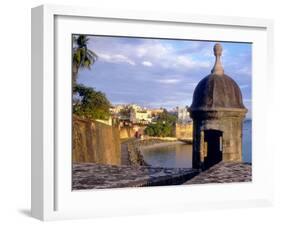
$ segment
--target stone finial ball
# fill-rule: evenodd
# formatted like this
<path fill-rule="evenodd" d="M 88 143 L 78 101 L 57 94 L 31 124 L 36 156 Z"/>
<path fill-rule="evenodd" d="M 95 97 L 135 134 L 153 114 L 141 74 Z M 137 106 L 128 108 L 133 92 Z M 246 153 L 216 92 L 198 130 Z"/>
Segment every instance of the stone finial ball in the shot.
<path fill-rule="evenodd" d="M 215 44 L 213 50 L 214 48 L 214 55 L 217 56 L 221 56 L 222 54 L 222 48 L 221 44 L 217 43 Z"/>

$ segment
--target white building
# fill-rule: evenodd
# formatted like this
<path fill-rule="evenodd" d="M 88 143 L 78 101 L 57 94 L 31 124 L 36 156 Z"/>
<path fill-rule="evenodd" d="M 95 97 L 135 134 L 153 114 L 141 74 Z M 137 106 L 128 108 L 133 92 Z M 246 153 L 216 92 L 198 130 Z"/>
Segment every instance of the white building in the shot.
<path fill-rule="evenodd" d="M 113 114 L 118 114 L 121 110 L 125 108 L 125 105 L 121 104 L 117 104 L 119 105 L 116 105 L 110 108 L 110 112 Z"/>
<path fill-rule="evenodd" d="M 137 110 L 131 109 L 130 114 L 130 121 L 134 123 L 144 124 L 148 124 L 151 123 L 152 119 L 150 112 L 146 110 Z"/>
<path fill-rule="evenodd" d="M 190 117 L 190 115 L 187 109 L 187 107 L 177 107 L 177 113 L 178 123 L 184 124 L 188 123 L 192 121 Z"/>

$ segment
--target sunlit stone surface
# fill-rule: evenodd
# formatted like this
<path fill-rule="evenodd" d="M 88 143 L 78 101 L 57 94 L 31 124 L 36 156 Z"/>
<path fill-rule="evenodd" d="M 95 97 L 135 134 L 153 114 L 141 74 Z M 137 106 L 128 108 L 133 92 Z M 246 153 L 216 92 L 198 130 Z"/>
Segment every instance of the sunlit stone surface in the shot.
<path fill-rule="evenodd" d="M 77 164 L 73 164 L 73 190 L 84 189 L 116 188 L 127 187 L 157 186 L 164 185 L 174 185 L 181 184 L 198 174 L 198 171 L 193 169 L 187 168 L 167 168 L 144 166 L 117 166 L 101 164 L 89 163 L 79 163 Z"/>
<path fill-rule="evenodd" d="M 218 183 L 222 183 L 241 182 L 251 182 L 252 180 L 252 165 L 248 163 L 234 162 L 221 162 L 216 165 L 201 173 L 185 183 L 186 184 L 197 184 Z"/>

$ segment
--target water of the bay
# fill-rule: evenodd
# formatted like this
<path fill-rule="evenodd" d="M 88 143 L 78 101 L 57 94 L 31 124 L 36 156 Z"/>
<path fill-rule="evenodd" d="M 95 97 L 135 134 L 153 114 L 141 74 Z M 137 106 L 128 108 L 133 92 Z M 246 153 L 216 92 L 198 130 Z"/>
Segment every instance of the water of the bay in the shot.
<path fill-rule="evenodd" d="M 142 151 L 143 156 L 145 161 L 149 164 L 153 166 L 167 167 L 176 168 L 192 168 L 192 145 L 186 144 L 178 143 L 166 146 L 150 148 Z M 252 131 L 251 132 L 252 125 L 252 121 L 247 119 L 244 123 L 243 129 L 242 152 L 243 162 L 252 162 L 252 135 L 251 137 Z"/>

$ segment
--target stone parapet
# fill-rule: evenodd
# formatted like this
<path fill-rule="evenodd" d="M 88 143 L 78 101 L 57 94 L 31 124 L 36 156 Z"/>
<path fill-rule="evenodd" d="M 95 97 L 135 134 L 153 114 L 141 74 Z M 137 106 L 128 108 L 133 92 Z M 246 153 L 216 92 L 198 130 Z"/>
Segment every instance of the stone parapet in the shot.
<path fill-rule="evenodd" d="M 159 186 L 168 185 L 176 185 L 181 184 L 190 179 L 198 174 L 198 171 L 188 168 L 167 168 L 144 166 L 120 166 L 100 164 L 90 163 L 73 163 L 73 182 L 72 186 L 73 190 L 90 189 L 116 188 L 131 187 Z"/>
<path fill-rule="evenodd" d="M 217 164 L 205 171 L 201 172 L 201 173 L 185 183 L 186 184 L 200 184 L 219 183 L 224 183 L 245 182 L 251 182 L 252 180 L 252 165 L 248 163 L 234 162 L 222 162 L 218 164 Z"/>

